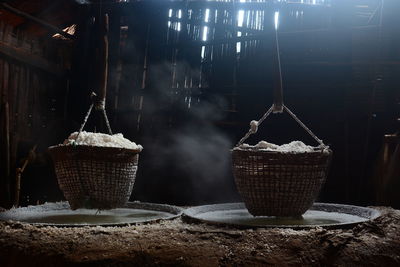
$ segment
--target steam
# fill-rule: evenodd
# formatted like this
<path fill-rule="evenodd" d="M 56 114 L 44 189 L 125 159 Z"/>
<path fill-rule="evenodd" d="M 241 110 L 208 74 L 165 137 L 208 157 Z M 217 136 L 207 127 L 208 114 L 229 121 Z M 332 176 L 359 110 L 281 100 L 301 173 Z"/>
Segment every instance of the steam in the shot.
<path fill-rule="evenodd" d="M 178 88 L 175 94 L 169 90 L 173 82 L 171 77 L 175 76 L 175 81 L 179 87 L 191 80 L 192 85 L 200 82 L 200 78 L 194 78 L 193 74 L 199 74 L 200 70 L 192 69 L 185 63 L 178 63 L 174 68 L 179 71 L 175 71 L 169 65 L 163 64 L 152 68 L 152 75 L 150 79 L 151 87 L 156 92 L 145 100 L 143 116 L 143 141 L 144 151 L 141 163 L 142 173 L 138 176 L 137 187 L 134 191 L 138 196 L 142 195 L 148 201 L 165 201 L 183 205 L 234 201 L 238 199 L 231 171 L 231 158 L 230 153 L 233 143 L 225 133 L 216 126 L 216 122 L 224 118 L 222 110 L 226 108 L 226 104 L 222 97 L 211 95 L 206 97 L 201 91 L 193 92 L 197 86 L 189 88 Z M 144 193 L 140 192 L 144 187 L 152 191 Z M 150 120 L 153 124 L 149 125 Z M 155 199 L 156 194 L 159 198 Z"/>
<path fill-rule="evenodd" d="M 195 111 L 195 118 L 188 122 L 180 132 L 175 132 L 171 134 L 172 143 L 170 156 L 176 165 L 180 174 L 187 178 L 190 183 L 185 183 L 191 187 L 186 189 L 192 191 L 191 201 L 205 202 L 210 201 L 223 201 L 231 196 L 229 184 L 233 181 L 229 181 L 231 168 L 229 151 L 232 146 L 231 141 L 206 118 L 218 115 L 220 114 L 211 111 L 215 109 L 208 102 L 202 107 Z"/>

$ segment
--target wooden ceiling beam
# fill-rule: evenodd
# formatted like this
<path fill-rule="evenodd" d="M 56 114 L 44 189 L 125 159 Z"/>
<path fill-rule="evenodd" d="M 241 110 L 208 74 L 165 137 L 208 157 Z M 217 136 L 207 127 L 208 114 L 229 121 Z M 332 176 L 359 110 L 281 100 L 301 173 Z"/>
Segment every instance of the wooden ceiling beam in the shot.
<path fill-rule="evenodd" d="M 44 16 L 45 16 L 52 13 L 58 9 L 59 9 L 60 5 L 65 3 L 62 1 L 54 1 L 45 8 L 40 11 L 35 13 L 36 14 L 29 14 L 37 18 L 42 20 Z M 23 30 L 24 30 L 29 26 L 29 22 L 27 21 L 26 21 L 18 25 L 18 29 Z"/>
<path fill-rule="evenodd" d="M 35 22 L 41 25 L 52 32 L 53 34 L 57 33 L 69 39 L 75 39 L 75 36 L 65 32 L 61 29 L 44 21 L 24 12 L 17 9 L 11 6 L 6 3 L 0 3 L 0 7 L 19 16 L 23 17 L 27 19 Z"/>

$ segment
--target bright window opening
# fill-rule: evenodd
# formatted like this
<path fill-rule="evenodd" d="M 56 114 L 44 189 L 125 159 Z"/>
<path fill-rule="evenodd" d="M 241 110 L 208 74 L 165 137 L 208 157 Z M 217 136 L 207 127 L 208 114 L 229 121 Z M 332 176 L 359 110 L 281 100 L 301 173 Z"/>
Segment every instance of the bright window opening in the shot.
<path fill-rule="evenodd" d="M 275 30 L 277 30 L 279 26 L 279 11 L 277 11 L 276 13 L 275 11 L 274 18 L 274 22 Z"/>

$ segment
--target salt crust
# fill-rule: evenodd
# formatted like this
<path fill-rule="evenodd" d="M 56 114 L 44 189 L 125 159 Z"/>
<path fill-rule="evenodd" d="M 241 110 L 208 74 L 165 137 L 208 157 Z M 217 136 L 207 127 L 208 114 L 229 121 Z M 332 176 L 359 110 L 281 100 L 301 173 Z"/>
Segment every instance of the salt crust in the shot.
<path fill-rule="evenodd" d="M 123 137 L 121 133 L 110 135 L 101 133 L 97 133 L 82 131 L 79 136 L 77 140 L 78 131 L 73 133 L 63 142 L 63 145 L 70 145 L 74 144 L 79 145 L 95 146 L 100 147 L 111 147 L 131 149 L 140 150 L 140 152 L 143 148 L 142 146 L 131 141 Z"/>
<path fill-rule="evenodd" d="M 307 145 L 300 141 L 293 141 L 287 144 L 279 145 L 278 145 L 264 141 L 260 141 L 259 143 L 253 146 L 245 143 L 233 149 L 245 150 L 252 149 L 252 150 L 267 151 L 274 151 L 284 153 L 304 153 L 313 152 L 319 149 L 318 147 L 315 147 Z"/>

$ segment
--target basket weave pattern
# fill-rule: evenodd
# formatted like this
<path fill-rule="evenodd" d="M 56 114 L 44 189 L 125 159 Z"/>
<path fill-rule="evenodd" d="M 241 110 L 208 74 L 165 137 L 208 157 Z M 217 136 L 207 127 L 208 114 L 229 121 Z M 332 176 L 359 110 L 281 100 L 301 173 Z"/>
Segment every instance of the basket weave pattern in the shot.
<path fill-rule="evenodd" d="M 328 153 L 315 152 L 309 153 L 282 153 L 271 151 L 237 150 L 232 150 L 233 170 L 236 185 L 241 196 L 247 208 L 252 215 L 257 216 L 299 216 L 306 212 L 313 204 L 325 180 L 331 157 L 331 151 Z"/>
<path fill-rule="evenodd" d="M 108 209 L 120 207 L 126 204 L 131 194 L 135 180 L 139 155 L 138 151 L 127 149 L 104 147 L 78 146 L 56 146 L 49 149 L 54 162 L 55 170 L 60 189 L 62 190 L 72 209 L 87 207 L 101 209 Z"/>

